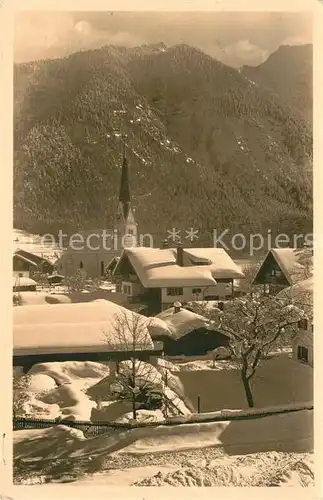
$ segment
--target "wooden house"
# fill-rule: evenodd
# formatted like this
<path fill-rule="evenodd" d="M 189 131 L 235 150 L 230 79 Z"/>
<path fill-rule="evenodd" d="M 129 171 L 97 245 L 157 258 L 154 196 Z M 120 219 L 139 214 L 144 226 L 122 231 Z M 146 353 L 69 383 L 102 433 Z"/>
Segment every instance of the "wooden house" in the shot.
<path fill-rule="evenodd" d="M 14 253 L 13 256 L 13 275 L 14 277 L 18 276 L 19 277 L 29 277 L 32 269 L 37 269 L 37 265 L 36 263 L 25 256 L 18 253 Z"/>
<path fill-rule="evenodd" d="M 217 348 L 226 346 L 228 343 L 228 337 L 216 329 L 208 319 L 202 316 L 184 308 L 179 302 L 175 302 L 174 306 L 166 310 L 155 316 L 154 320 L 162 321 L 166 327 L 156 331 L 152 326 L 151 333 L 152 338 L 163 342 L 164 348 L 164 354 L 167 356 L 203 356 Z"/>
<path fill-rule="evenodd" d="M 303 264 L 303 258 L 304 254 L 301 249 L 291 248 L 272 248 L 267 254 L 253 280 L 253 285 L 263 285 L 268 292 L 274 294 L 278 293 L 283 289 L 291 286 L 298 282 L 303 280 L 308 277 L 311 272 L 310 265 Z"/>
<path fill-rule="evenodd" d="M 33 272 L 39 271 L 44 274 L 52 274 L 54 269 L 54 265 L 49 259 L 45 258 L 40 255 L 34 254 L 25 250 L 21 249 L 17 249 L 13 255 L 13 268 L 14 274 L 19 274 L 25 276 L 32 276 Z M 25 268 L 19 272 L 19 267 L 21 267 L 24 261 L 23 267 Z"/>
<path fill-rule="evenodd" d="M 233 280 L 238 279 L 243 279 L 244 275 L 224 250 L 220 248 L 184 248 L 179 246 L 175 248 L 165 248 L 161 249 L 142 247 L 125 249 L 122 254 L 113 274 L 123 293 L 128 296 L 131 301 L 146 305 L 150 315 L 155 315 L 167 308 L 176 301 L 184 302 L 217 300 L 233 296 Z"/>

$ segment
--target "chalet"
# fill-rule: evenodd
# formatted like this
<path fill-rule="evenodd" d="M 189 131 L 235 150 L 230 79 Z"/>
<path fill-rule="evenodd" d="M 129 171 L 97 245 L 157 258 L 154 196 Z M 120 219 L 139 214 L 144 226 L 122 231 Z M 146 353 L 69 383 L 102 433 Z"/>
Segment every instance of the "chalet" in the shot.
<path fill-rule="evenodd" d="M 155 330 L 153 325 L 151 332 L 152 339 L 162 341 L 164 346 L 164 354 L 168 356 L 197 356 L 204 355 L 213 350 L 219 347 L 226 346 L 228 342 L 228 338 L 214 327 L 210 321 L 206 318 L 182 307 L 181 303 L 175 302 L 173 307 L 166 310 L 155 316 L 154 320 L 160 320 L 165 324 L 165 328 L 159 328 L 159 330 Z"/>
<path fill-rule="evenodd" d="M 29 277 L 32 269 L 36 270 L 37 269 L 37 265 L 34 261 L 30 259 L 25 256 L 18 253 L 14 253 L 13 256 L 13 276 L 16 277 Z"/>
<path fill-rule="evenodd" d="M 87 360 L 98 361 L 127 359 L 132 355 L 141 359 L 148 359 L 161 355 L 163 347 L 161 342 L 153 342 L 149 333 L 150 323 L 147 318 L 106 300 L 99 300 L 88 303 L 33 305 L 14 308 L 13 317 L 13 366 L 23 366 L 28 369 L 35 363 L 54 361 L 65 361 L 69 360 L 82 361 Z M 122 335 L 117 335 L 114 326 L 115 318 L 121 314 L 125 314 L 127 319 Z M 141 320 L 141 333 L 134 344 L 131 326 L 133 319 L 133 314 Z M 161 323 L 158 329 L 164 328 Z"/>
<path fill-rule="evenodd" d="M 175 301 L 183 302 L 216 300 L 233 296 L 233 280 L 245 278 L 243 274 L 229 256 L 223 248 L 184 248 L 179 246 L 175 248 L 164 248 L 160 249 L 140 247 L 124 250 L 116 267 L 113 274 L 123 293 L 127 295 L 132 302 L 142 303 L 146 304 L 150 315 L 156 314 L 166 309 Z"/>
<path fill-rule="evenodd" d="M 311 275 L 311 258 L 308 259 L 308 262 L 304 262 L 304 252 L 302 249 L 290 248 L 272 248 L 267 254 L 253 280 L 253 285 L 263 285 L 269 293 L 277 294 L 283 289 L 291 286 L 298 282 L 303 280 Z"/>
<path fill-rule="evenodd" d="M 26 276 L 30 276 L 34 271 L 39 271 L 45 274 L 50 274 L 53 272 L 54 266 L 52 262 L 46 258 L 40 255 L 35 254 L 19 248 L 14 251 L 13 257 L 13 269 L 14 275 Z"/>
<path fill-rule="evenodd" d="M 131 202 L 129 182 L 128 161 L 124 147 L 122 165 L 118 208 L 116 213 L 115 228 L 110 230 L 100 228 L 77 231 L 81 238 L 75 236 L 68 246 L 66 250 L 57 262 L 57 266 L 58 272 L 66 276 L 73 275 L 80 269 L 84 270 L 88 278 L 101 278 L 105 277 L 107 268 L 113 269 L 116 263 L 116 259 L 121 255 L 123 249 L 129 247 L 135 247 L 137 244 L 138 226 L 131 207 Z"/>

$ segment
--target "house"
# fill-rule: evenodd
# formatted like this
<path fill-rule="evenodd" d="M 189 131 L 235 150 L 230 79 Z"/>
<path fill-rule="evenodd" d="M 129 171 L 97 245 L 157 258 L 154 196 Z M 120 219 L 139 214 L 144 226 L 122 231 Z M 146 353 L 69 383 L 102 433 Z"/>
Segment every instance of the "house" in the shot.
<path fill-rule="evenodd" d="M 13 308 L 13 366 L 23 366 L 27 368 L 36 363 L 44 362 L 73 360 L 78 361 L 90 360 L 94 361 L 117 360 L 127 359 L 132 355 L 141 359 L 148 359 L 162 354 L 163 346 L 161 342 L 153 342 L 149 332 L 150 325 L 147 318 L 106 300 L 97 300 L 92 302 L 82 303 L 34 305 Z M 121 335 L 116 334 L 115 324 L 116 316 L 125 315 L 126 320 Z M 137 337 L 135 343 L 131 327 L 134 318 L 140 322 L 140 333 Z M 163 325 L 158 326 L 162 329 Z"/>
<path fill-rule="evenodd" d="M 291 286 L 298 282 L 303 280 L 312 274 L 312 257 L 307 257 L 306 254 L 307 251 L 303 249 L 291 248 L 272 248 L 267 254 L 253 280 L 252 285 L 263 285 L 269 293 L 277 294 L 283 289 Z"/>
<path fill-rule="evenodd" d="M 137 245 L 138 231 L 138 226 L 131 207 L 131 200 L 129 182 L 129 166 L 125 148 L 124 146 L 122 165 L 118 208 L 116 215 L 116 223 L 114 229 L 105 229 L 99 228 L 88 230 L 81 230 L 70 240 L 66 250 L 57 262 L 57 271 L 65 276 L 74 275 L 80 269 L 84 270 L 88 278 L 101 278 L 105 277 L 107 267 L 112 268 L 116 265 L 116 260 L 121 254 L 123 249 Z"/>
<path fill-rule="evenodd" d="M 36 270 L 37 268 L 37 264 L 32 260 L 31 260 L 25 256 L 18 253 L 14 253 L 13 256 L 13 276 L 16 277 L 29 277 L 32 269 Z"/>
<path fill-rule="evenodd" d="M 299 333 L 295 337 L 292 342 L 293 359 L 297 360 L 303 363 L 305 363 L 312 367 L 314 363 L 313 352 L 313 323 L 306 319 L 300 320 L 298 325 L 299 329 Z"/>
<path fill-rule="evenodd" d="M 158 325 L 162 326 L 160 322 L 164 322 L 165 328 L 161 328 L 156 325 L 156 321 L 152 326 L 151 333 L 152 339 L 163 341 L 164 349 L 164 354 L 168 356 L 202 356 L 219 347 L 226 346 L 229 340 L 226 335 L 217 330 L 208 319 L 185 308 L 179 302 L 175 302 L 174 306 L 156 315 L 153 319 L 159 321 Z"/>
<path fill-rule="evenodd" d="M 293 357 L 294 359 L 307 364 L 313 367 L 313 320 L 313 293 L 314 279 L 312 277 L 297 283 L 292 286 L 281 291 L 277 296 L 279 298 L 290 300 L 293 304 L 304 311 L 304 318 L 298 322 L 298 332 L 292 340 L 292 345 Z"/>
<path fill-rule="evenodd" d="M 176 248 L 164 248 L 160 249 L 140 247 L 125 249 L 122 254 L 113 274 L 121 289 L 133 302 L 146 304 L 150 315 L 156 314 L 169 307 L 175 301 L 183 302 L 217 300 L 221 298 L 232 297 L 233 293 L 233 279 L 244 279 L 244 274 L 236 265 L 223 248 L 184 248 L 180 245 Z"/>
<path fill-rule="evenodd" d="M 38 271 L 45 274 L 51 274 L 54 269 L 54 264 L 49 260 L 40 255 L 29 252 L 18 247 L 13 254 L 13 269 L 14 275 L 29 276 L 33 274 L 33 272 Z M 24 269 L 20 270 L 21 266 Z"/>

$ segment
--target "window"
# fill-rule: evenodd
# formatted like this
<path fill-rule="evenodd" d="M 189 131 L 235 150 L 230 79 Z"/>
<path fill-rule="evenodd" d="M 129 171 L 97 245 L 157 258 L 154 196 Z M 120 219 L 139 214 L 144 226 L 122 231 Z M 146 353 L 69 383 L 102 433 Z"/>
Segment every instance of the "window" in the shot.
<path fill-rule="evenodd" d="M 167 288 L 167 295 L 170 296 L 182 296 L 183 294 L 183 288 Z"/>
<path fill-rule="evenodd" d="M 209 296 L 205 296 L 204 299 L 207 301 L 219 300 L 219 296 L 217 295 L 207 295 Z"/>
<path fill-rule="evenodd" d="M 128 235 L 134 235 L 134 230 L 132 229 L 128 229 L 127 232 Z"/>
<path fill-rule="evenodd" d="M 281 277 L 282 275 L 282 274 L 281 270 L 277 269 L 272 269 L 271 272 L 271 276 L 274 277 Z"/>
<path fill-rule="evenodd" d="M 307 363 L 308 363 L 308 349 L 306 347 L 302 346 L 298 346 L 298 350 L 297 355 L 298 359 Z"/>
<path fill-rule="evenodd" d="M 124 294 L 129 295 L 133 294 L 132 293 L 132 287 L 130 285 L 126 285 L 124 284 L 122 288 Z"/>
<path fill-rule="evenodd" d="M 307 330 L 308 328 L 308 320 L 305 318 L 298 321 L 298 328 L 302 330 Z"/>
<path fill-rule="evenodd" d="M 81 270 L 82 268 L 83 270 L 83 262 L 81 261 L 79 266 Z"/>
<path fill-rule="evenodd" d="M 193 288 L 192 290 L 192 294 L 200 294 L 202 291 L 202 289 L 200 288 Z"/>
<path fill-rule="evenodd" d="M 101 261 L 100 264 L 100 272 L 101 276 L 104 276 L 105 272 L 104 265 L 104 261 Z"/>

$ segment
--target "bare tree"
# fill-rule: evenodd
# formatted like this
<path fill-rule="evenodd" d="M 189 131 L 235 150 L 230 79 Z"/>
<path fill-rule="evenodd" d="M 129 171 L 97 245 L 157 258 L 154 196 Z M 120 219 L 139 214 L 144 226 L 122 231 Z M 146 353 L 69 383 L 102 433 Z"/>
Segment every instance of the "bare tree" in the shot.
<path fill-rule="evenodd" d="M 121 356 L 127 360 L 117 363 L 117 375 L 113 390 L 119 399 L 124 399 L 132 402 L 133 419 L 136 420 L 137 416 L 136 411 L 139 406 L 153 409 L 162 406 L 162 378 L 158 371 L 149 361 L 142 361 L 140 354 L 144 351 L 152 351 L 154 345 L 149 333 L 149 327 L 151 321 L 135 312 L 125 311 L 115 315 L 111 333 L 105 333 L 107 342 L 111 347 L 111 351 L 117 351 L 127 356 Z"/>
<path fill-rule="evenodd" d="M 240 281 L 239 291 L 244 293 L 248 293 L 255 289 L 255 285 L 252 284 L 253 280 L 255 277 L 260 268 L 261 264 L 258 262 L 254 262 L 256 263 L 250 263 L 246 265 L 243 269 L 243 274 L 244 272 L 245 278 L 238 281 Z"/>
<path fill-rule="evenodd" d="M 300 302 L 296 304 L 286 297 L 281 298 L 258 293 L 249 295 L 226 302 L 223 311 L 217 308 L 213 309 L 213 320 L 217 322 L 219 330 L 228 336 L 229 340 L 228 346 L 233 358 L 239 366 L 246 397 L 249 407 L 254 407 L 254 400 L 250 384 L 251 379 L 255 374 L 261 359 L 266 356 L 276 347 L 290 342 L 293 337 L 298 331 L 298 321 L 306 316 L 307 305 Z"/>
<path fill-rule="evenodd" d="M 313 247 L 307 247 L 295 251 L 297 256 L 298 266 L 296 266 L 292 274 L 295 282 L 302 281 L 309 278 L 313 276 Z"/>

